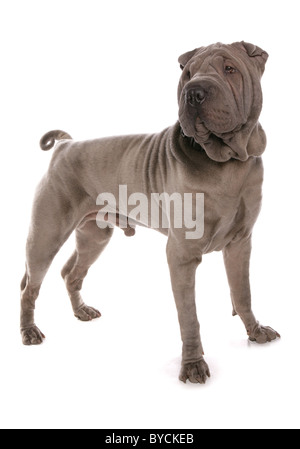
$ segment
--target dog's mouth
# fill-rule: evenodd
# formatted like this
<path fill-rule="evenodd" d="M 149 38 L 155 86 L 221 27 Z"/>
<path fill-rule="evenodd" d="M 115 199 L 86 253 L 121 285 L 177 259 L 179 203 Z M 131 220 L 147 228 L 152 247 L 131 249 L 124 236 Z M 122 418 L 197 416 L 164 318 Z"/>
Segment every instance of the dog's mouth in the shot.
<path fill-rule="evenodd" d="M 234 128 L 230 127 L 226 128 L 219 128 L 209 129 L 204 121 L 200 117 L 196 117 L 195 121 L 190 121 L 184 114 L 178 118 L 181 126 L 181 131 L 183 136 L 190 139 L 190 143 L 194 149 L 200 149 L 204 150 L 209 158 L 218 162 L 225 162 L 231 159 L 246 160 L 248 156 L 237 153 L 235 146 L 231 144 L 232 139 L 237 132 L 241 129 L 243 125 L 239 124 Z"/>
<path fill-rule="evenodd" d="M 179 115 L 179 121 L 184 134 L 188 137 L 194 138 L 197 143 L 201 145 L 208 141 L 211 135 L 221 138 L 234 132 L 242 125 L 233 124 L 228 118 L 216 123 L 198 116 L 193 120 L 189 119 L 185 114 Z"/>
<path fill-rule="evenodd" d="M 204 143 L 212 133 L 219 138 L 226 134 L 231 133 L 239 127 L 240 118 L 236 106 L 229 101 L 224 104 L 220 103 L 217 98 L 205 98 L 198 102 L 195 100 L 196 107 L 190 105 L 188 98 L 184 93 L 181 99 L 179 110 L 179 120 L 185 135 L 189 137 L 193 137 L 199 144 Z"/>

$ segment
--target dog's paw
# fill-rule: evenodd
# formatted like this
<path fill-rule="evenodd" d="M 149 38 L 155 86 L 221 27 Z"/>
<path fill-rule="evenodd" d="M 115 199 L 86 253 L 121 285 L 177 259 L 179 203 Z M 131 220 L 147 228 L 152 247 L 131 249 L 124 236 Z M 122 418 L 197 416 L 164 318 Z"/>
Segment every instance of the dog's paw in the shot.
<path fill-rule="evenodd" d="M 23 344 L 28 346 L 31 345 L 38 345 L 42 343 L 45 336 L 38 328 L 37 326 L 33 325 L 32 327 L 24 329 L 21 329 L 21 333 L 22 339 Z"/>
<path fill-rule="evenodd" d="M 280 337 L 279 333 L 270 327 L 266 326 L 263 326 L 258 323 L 253 330 L 249 331 L 248 332 L 249 339 L 250 341 L 254 341 L 259 344 L 264 344 L 268 342 L 270 342 Z"/>
<path fill-rule="evenodd" d="M 98 318 L 102 315 L 101 314 L 99 311 L 92 307 L 91 307 L 84 304 L 78 308 L 74 314 L 79 320 L 84 321 L 90 321 L 94 319 Z"/>
<path fill-rule="evenodd" d="M 188 379 L 191 383 L 196 383 L 205 384 L 206 381 L 209 376 L 210 378 L 210 373 L 209 368 L 207 364 L 203 358 L 200 361 L 191 363 L 183 364 L 181 370 L 180 374 L 179 379 L 185 383 Z"/>

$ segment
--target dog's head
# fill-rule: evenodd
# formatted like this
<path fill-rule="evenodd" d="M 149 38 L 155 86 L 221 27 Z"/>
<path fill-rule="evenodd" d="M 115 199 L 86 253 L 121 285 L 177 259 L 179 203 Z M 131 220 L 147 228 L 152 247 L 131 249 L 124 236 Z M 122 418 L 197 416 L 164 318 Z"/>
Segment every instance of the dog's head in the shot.
<path fill-rule="evenodd" d="M 224 162 L 232 158 L 244 161 L 250 156 L 260 156 L 265 149 L 266 141 L 265 135 L 258 121 L 262 106 L 262 95 L 260 81 L 268 55 L 265 51 L 255 45 L 243 42 L 238 42 L 230 45 L 226 45 L 219 43 L 195 49 L 180 56 L 179 61 L 182 71 L 178 89 L 179 113 L 179 121 L 184 134 L 192 138 L 203 147 L 209 157 L 214 160 Z"/>

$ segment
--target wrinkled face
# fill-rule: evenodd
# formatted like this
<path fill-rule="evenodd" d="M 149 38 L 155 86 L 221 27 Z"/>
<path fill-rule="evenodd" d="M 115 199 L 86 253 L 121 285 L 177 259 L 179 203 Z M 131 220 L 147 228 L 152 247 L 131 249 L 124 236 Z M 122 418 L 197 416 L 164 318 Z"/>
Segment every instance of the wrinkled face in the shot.
<path fill-rule="evenodd" d="M 246 124 L 250 117 L 254 114 L 258 117 L 261 109 L 262 99 L 260 84 L 260 78 L 262 74 L 267 54 L 259 48 L 260 52 L 266 55 L 265 59 L 260 55 L 259 60 L 253 49 L 258 48 L 250 44 L 236 43 L 231 45 L 215 44 L 208 47 L 203 47 L 182 55 L 179 60 L 183 72 L 178 86 L 179 120 L 185 135 L 192 137 L 200 144 L 206 140 L 212 133 L 219 138 L 237 132 Z M 249 55 L 251 50 L 253 54 Z"/>

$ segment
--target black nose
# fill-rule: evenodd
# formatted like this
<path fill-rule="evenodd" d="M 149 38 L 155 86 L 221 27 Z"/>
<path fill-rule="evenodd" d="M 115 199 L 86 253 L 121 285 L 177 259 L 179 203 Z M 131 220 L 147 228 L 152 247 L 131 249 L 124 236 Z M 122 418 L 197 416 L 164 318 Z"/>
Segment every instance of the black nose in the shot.
<path fill-rule="evenodd" d="M 193 107 L 197 107 L 202 104 L 205 100 L 206 96 L 206 92 L 205 91 L 201 86 L 196 86 L 198 87 L 193 87 L 187 90 L 186 95 L 186 101 L 189 105 Z"/>

